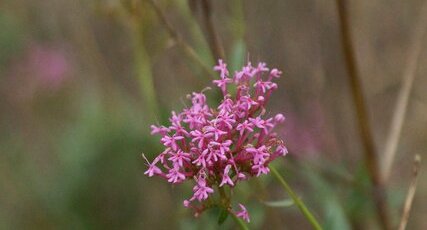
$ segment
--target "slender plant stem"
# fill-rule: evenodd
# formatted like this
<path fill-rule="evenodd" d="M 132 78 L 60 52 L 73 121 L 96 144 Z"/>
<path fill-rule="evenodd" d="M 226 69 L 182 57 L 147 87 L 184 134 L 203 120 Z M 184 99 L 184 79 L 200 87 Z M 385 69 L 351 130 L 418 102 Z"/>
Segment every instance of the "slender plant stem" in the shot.
<path fill-rule="evenodd" d="M 241 218 L 237 217 L 232 211 L 228 210 L 229 213 L 234 221 L 239 225 L 240 229 L 245 230 L 249 230 L 248 226 L 244 222 Z"/>
<path fill-rule="evenodd" d="M 158 4 L 156 0 L 149 0 L 161 22 L 162 23 L 172 39 L 181 47 L 186 55 L 197 64 L 202 68 L 202 70 L 207 73 L 209 77 L 214 78 L 211 68 L 208 67 L 197 54 L 191 46 L 184 41 L 179 33 L 174 29 L 159 5 Z"/>
<path fill-rule="evenodd" d="M 414 159 L 413 174 L 413 176 L 404 205 L 403 212 L 400 223 L 398 230 L 405 230 L 409 217 L 410 211 L 413 201 L 415 194 L 419 174 L 421 158 L 420 155 L 416 154 Z"/>
<path fill-rule="evenodd" d="M 271 172 L 272 172 L 276 179 L 278 180 L 297 206 L 306 218 L 311 224 L 314 229 L 318 230 L 322 229 L 321 225 L 318 222 L 314 216 L 308 209 L 303 202 L 292 189 L 289 185 L 280 174 L 274 167 L 270 165 L 269 167 Z"/>
<path fill-rule="evenodd" d="M 378 158 L 375 147 L 368 115 L 364 96 L 362 90 L 359 73 L 357 67 L 354 49 L 350 31 L 347 0 L 336 0 L 339 18 L 339 22 L 341 35 L 341 41 L 344 54 L 346 68 L 350 79 L 350 86 L 356 111 L 360 137 L 364 148 L 364 158 L 368 171 L 372 185 L 371 191 L 379 219 L 383 229 L 387 230 L 391 229 L 390 219 L 388 213 L 388 206 L 386 198 L 386 192 L 383 183 L 378 161 Z"/>

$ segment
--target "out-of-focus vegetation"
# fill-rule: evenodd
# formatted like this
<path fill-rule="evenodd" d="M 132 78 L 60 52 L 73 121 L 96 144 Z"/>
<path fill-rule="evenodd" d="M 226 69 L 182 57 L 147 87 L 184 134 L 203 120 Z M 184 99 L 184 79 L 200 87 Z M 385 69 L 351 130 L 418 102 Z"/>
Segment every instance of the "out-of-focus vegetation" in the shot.
<path fill-rule="evenodd" d="M 158 139 L 148 134 L 151 123 L 166 123 L 170 111 L 185 107 L 186 94 L 201 90 L 210 84 L 210 77 L 183 45 L 174 40 L 148 0 L 102 0 L 92 1 L 70 0 L 3 0 L 0 4 L 0 229 L 217 229 L 218 210 L 210 210 L 196 219 L 182 205 L 182 200 L 190 195 L 191 185 L 172 187 L 158 178 L 149 179 L 143 175 L 145 169 L 142 152 L 151 158 L 162 150 Z M 337 9 L 333 1 L 291 0 L 258 1 L 252 0 L 212 1 L 212 19 L 231 69 L 236 70 L 247 60 L 264 61 L 283 70 L 285 75 L 279 82 L 280 90 L 273 95 L 270 107 L 274 112 L 283 112 L 287 118 L 282 132 L 291 154 L 276 165 L 326 229 L 376 229 L 380 226 L 369 190 L 370 184 L 365 165 L 340 44 Z M 380 0 L 376 1 L 350 1 L 349 8 L 354 44 L 379 160 L 381 161 L 390 124 L 416 26 L 419 22 L 423 1 Z M 390 179 L 386 185 L 392 225 L 398 225 L 411 176 L 413 154 L 417 153 L 426 159 L 427 141 L 427 68 L 427 41 L 424 35 L 421 53 Z M 295 207 L 273 207 L 264 202 L 288 199 L 287 195 L 269 175 L 239 186 L 235 195 L 247 203 L 251 218 L 250 229 L 310 229 L 309 225 Z M 174 1 L 158 1 L 159 5 L 182 40 L 194 50 L 200 62 L 209 67 L 216 63 L 205 35 L 209 32 L 197 22 L 203 19 L 200 10 L 190 7 L 195 1 L 178 0 Z M 426 229 L 427 197 L 427 184 L 422 171 L 407 229 Z M 226 229 L 236 227 L 230 219 L 220 227 Z M 427 169 L 424 162 L 420 170 Z"/>

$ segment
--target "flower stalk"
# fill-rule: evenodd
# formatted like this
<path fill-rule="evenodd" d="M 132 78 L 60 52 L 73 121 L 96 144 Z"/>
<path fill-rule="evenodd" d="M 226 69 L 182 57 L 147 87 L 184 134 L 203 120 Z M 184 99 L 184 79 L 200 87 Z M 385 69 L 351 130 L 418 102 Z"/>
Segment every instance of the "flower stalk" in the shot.
<path fill-rule="evenodd" d="M 309 221 L 313 228 L 317 230 L 321 230 L 322 228 L 314 216 L 308 209 L 303 202 L 292 189 L 289 185 L 280 174 L 277 170 L 277 169 L 270 165 L 269 167 L 271 171 L 275 178 L 279 181 L 282 186 L 293 200 L 294 202 L 303 214 L 308 221 Z"/>

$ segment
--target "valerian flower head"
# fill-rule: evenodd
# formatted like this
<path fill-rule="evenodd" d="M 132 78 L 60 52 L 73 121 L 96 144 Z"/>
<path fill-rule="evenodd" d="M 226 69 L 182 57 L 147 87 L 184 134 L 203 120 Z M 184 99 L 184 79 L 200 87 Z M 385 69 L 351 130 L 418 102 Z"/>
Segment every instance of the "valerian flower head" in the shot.
<path fill-rule="evenodd" d="M 151 177 L 155 175 L 166 179 L 169 183 L 178 184 L 187 181 L 194 181 L 193 196 L 183 202 L 185 207 L 194 209 L 196 216 L 211 205 L 204 203 L 215 193 L 215 189 L 223 191 L 219 194 L 224 199 L 224 187 L 231 190 L 241 181 L 269 173 L 268 164 L 275 159 L 287 155 L 287 149 L 284 144 L 273 131 L 276 125 L 284 122 L 285 118 L 282 114 L 267 116 L 266 107 L 272 92 L 277 89 L 277 84 L 272 81 L 280 76 L 282 72 L 276 69 L 270 70 L 264 62 L 254 66 L 249 63 L 231 77 L 225 61 L 219 60 L 219 64 L 213 68 L 219 73 L 221 79 L 212 81 L 219 88 L 223 95 L 222 101 L 216 106 L 208 105 L 206 96 L 203 91 L 188 96 L 192 105 L 179 113 L 173 112 L 170 120 L 170 126 L 151 126 L 152 134 L 157 134 L 161 136 L 161 143 L 165 146 L 165 150 L 156 157 L 150 164 L 147 159 L 148 170 L 144 173 Z M 249 222 L 249 214 L 243 205 L 239 203 L 240 211 L 234 213 L 238 216 Z M 225 208 L 231 211 L 231 204 L 227 203 Z M 226 196 L 226 200 L 231 200 Z"/>

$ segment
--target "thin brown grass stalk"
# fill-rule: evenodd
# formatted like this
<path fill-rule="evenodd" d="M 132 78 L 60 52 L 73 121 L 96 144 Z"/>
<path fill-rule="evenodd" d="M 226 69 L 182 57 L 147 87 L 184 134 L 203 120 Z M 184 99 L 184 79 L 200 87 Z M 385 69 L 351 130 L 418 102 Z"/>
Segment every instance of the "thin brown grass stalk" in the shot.
<path fill-rule="evenodd" d="M 386 192 L 382 181 L 381 172 L 379 166 L 378 157 L 374 143 L 365 100 L 363 93 L 356 61 L 350 28 L 347 0 L 336 0 L 339 18 L 339 22 L 341 37 L 341 42 L 344 55 L 345 63 L 350 82 L 350 87 L 356 112 L 360 138 L 363 144 L 364 151 L 364 160 L 367 167 L 370 179 L 372 184 L 371 191 L 377 214 L 383 229 L 387 230 L 391 229 L 391 226 L 388 211 L 388 206 L 386 196 Z"/>

